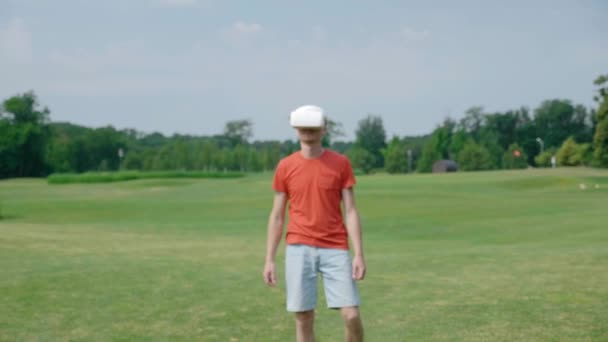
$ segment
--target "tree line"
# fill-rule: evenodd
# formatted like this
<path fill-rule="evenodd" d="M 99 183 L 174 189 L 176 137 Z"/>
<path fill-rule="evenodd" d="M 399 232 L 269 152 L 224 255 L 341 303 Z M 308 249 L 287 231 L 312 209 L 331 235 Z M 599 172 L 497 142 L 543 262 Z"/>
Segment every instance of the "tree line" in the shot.
<path fill-rule="evenodd" d="M 384 168 L 388 173 L 423 172 L 431 172 L 433 164 L 439 160 L 453 160 L 465 171 L 526 168 L 530 166 L 541 167 L 549 167 L 553 156 L 558 166 L 581 166 L 608 167 L 608 74 L 597 78 L 594 82 L 597 88 L 597 93 L 593 98 L 599 107 L 588 110 L 585 106 L 561 99 L 545 100 L 534 111 L 524 107 L 502 112 L 487 112 L 481 107 L 473 107 L 467 110 L 463 118 L 458 121 L 448 117 L 428 135 L 417 137 L 392 137 L 387 143 L 381 117 L 371 116 L 359 122 L 354 146 L 347 153 L 358 169 L 368 172 L 376 168 Z"/>
<path fill-rule="evenodd" d="M 538 108 L 531 112 L 525 108 L 499 113 L 483 113 L 481 108 L 471 108 L 459 123 L 446 122 L 435 130 L 432 141 L 426 146 L 432 156 L 450 156 L 458 162 L 463 170 L 479 170 L 524 168 L 530 166 L 549 167 L 551 158 L 555 157 L 558 165 L 567 166 L 576 166 L 580 165 L 602 167 L 608 167 L 606 160 L 606 108 L 607 96 L 605 84 L 608 79 L 601 77 L 594 82 L 598 87 L 598 94 L 595 98 L 599 105 L 598 109 L 587 110 L 584 106 L 572 104 L 570 101 L 557 99 L 544 101 Z M 418 167 L 420 171 L 428 170 L 432 158 L 425 158 Z"/>
<path fill-rule="evenodd" d="M 429 172 L 436 161 L 446 159 L 455 160 L 462 170 L 483 170 L 524 168 L 530 166 L 548 166 L 553 155 L 560 165 L 581 165 L 608 167 L 608 75 L 597 77 L 596 109 L 590 109 L 563 99 L 546 100 L 533 110 L 522 108 L 501 112 L 487 112 L 481 107 L 471 107 L 459 121 L 448 117 L 428 135 L 387 138 L 381 115 L 369 115 L 358 122 L 354 141 L 338 141 L 344 134 L 341 124 L 330 119 L 324 145 L 348 156 L 356 169 L 366 173 L 382 168 L 390 173 Z M 53 173 L 79 173 L 89 171 L 139 170 L 188 170 L 256 172 L 273 170 L 281 158 L 299 149 L 298 141 L 252 140 L 253 124 L 250 120 L 227 121 L 223 133 L 210 136 L 180 135 L 166 136 L 158 132 L 145 133 L 132 129 L 119 130 L 111 126 L 95 128 L 50 120 L 50 109 L 41 107 L 34 92 L 30 91 L 4 100 L 0 112 L 0 178 L 17 177 L 41 177 Z"/>

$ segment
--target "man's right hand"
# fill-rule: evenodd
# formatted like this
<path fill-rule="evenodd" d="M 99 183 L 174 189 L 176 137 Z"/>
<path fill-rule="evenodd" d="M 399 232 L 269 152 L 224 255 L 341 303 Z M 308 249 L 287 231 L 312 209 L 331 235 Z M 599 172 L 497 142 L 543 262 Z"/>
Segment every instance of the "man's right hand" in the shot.
<path fill-rule="evenodd" d="M 266 261 L 263 273 L 264 282 L 269 286 L 275 287 L 276 283 L 275 264 L 275 263 L 271 261 Z"/>

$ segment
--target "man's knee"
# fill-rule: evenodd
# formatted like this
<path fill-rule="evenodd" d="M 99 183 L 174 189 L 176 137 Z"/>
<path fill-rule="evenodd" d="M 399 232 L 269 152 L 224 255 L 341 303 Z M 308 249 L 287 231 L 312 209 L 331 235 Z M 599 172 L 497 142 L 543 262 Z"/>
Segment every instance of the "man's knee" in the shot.
<path fill-rule="evenodd" d="M 304 312 L 296 312 L 295 315 L 295 319 L 298 324 L 306 325 L 307 324 L 311 324 L 314 320 L 314 311 L 308 311 Z"/>
<path fill-rule="evenodd" d="M 341 309 L 341 314 L 343 319 L 346 324 L 351 324 L 356 323 L 360 321 L 360 315 L 358 307 L 347 307 Z"/>

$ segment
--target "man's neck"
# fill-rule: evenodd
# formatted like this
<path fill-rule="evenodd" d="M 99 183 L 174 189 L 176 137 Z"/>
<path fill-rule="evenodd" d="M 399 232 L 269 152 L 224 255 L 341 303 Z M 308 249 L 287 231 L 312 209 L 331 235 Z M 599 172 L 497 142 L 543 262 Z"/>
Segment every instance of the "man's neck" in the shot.
<path fill-rule="evenodd" d="M 307 159 L 314 159 L 318 158 L 323 154 L 324 150 L 321 144 L 322 143 L 314 144 L 311 145 L 307 144 L 301 143 L 301 150 L 300 152 L 303 157 Z"/>

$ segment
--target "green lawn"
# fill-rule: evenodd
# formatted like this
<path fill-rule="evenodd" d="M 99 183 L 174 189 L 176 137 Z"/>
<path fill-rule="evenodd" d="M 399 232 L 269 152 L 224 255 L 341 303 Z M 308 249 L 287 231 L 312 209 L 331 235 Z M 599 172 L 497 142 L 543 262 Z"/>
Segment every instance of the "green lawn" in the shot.
<path fill-rule="evenodd" d="M 45 180 L 12 180 L 0 182 L 1 219 L 0 224 L 0 340 L 39 341 L 113 340 L 294 341 L 292 317 L 284 310 L 283 243 L 279 257 L 279 286 L 271 290 L 263 284 L 261 274 L 265 249 L 265 231 L 272 198 L 270 173 L 235 179 L 150 179 L 107 184 L 48 185 Z M 356 193 L 363 224 L 368 276 L 360 285 L 363 319 L 368 341 L 608 341 L 608 171 L 584 169 L 559 169 L 407 176 L 376 175 L 359 177 Z M 326 309 L 323 296 L 319 302 L 316 325 L 318 341 L 338 341 L 343 338 L 339 314 Z"/>

